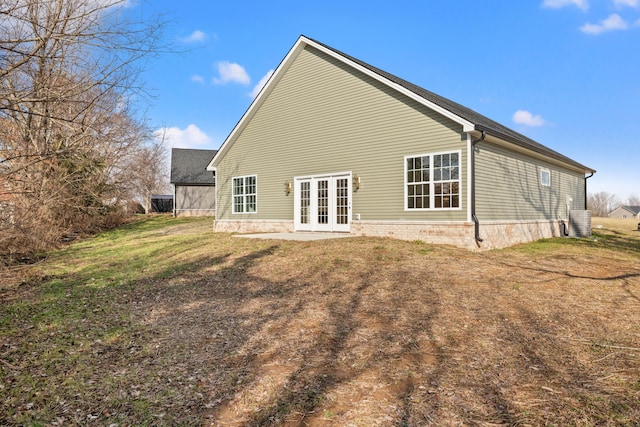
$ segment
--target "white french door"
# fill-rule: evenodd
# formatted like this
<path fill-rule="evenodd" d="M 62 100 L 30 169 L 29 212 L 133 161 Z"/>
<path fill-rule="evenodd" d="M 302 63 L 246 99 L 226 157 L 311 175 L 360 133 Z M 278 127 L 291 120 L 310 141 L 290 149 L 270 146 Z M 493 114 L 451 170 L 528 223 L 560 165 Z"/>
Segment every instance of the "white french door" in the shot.
<path fill-rule="evenodd" d="M 340 174 L 303 177 L 294 178 L 295 217 L 294 224 L 296 231 L 311 231 L 350 232 L 351 208 L 351 173 L 342 173 Z"/>

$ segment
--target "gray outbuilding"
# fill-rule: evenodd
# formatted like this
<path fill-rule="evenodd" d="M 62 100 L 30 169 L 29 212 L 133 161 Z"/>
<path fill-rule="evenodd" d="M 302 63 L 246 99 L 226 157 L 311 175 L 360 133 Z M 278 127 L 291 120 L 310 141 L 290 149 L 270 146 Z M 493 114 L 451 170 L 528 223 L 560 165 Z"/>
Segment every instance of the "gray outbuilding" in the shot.
<path fill-rule="evenodd" d="M 174 203 L 173 212 L 174 216 L 216 216 L 216 197 L 215 174 L 205 169 L 216 153 L 216 150 L 188 149 L 173 148 L 171 158 L 171 177 L 170 181 L 174 189 Z"/>

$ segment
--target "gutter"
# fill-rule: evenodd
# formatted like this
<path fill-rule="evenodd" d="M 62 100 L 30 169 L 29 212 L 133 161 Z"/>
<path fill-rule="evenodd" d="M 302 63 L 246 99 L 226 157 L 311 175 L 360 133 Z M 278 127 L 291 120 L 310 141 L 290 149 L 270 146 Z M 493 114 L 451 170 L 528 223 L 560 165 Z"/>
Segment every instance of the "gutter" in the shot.
<path fill-rule="evenodd" d="M 476 144 L 484 140 L 486 136 L 486 132 L 483 130 L 481 136 L 477 139 L 471 141 L 471 151 L 470 155 L 471 161 L 471 181 L 470 185 L 471 189 L 471 198 L 470 202 L 471 206 L 471 214 L 473 222 L 474 222 L 475 236 L 476 243 L 479 245 L 483 240 L 480 236 L 480 232 L 479 230 L 480 224 L 476 214 L 476 200 L 475 177 L 475 148 Z"/>

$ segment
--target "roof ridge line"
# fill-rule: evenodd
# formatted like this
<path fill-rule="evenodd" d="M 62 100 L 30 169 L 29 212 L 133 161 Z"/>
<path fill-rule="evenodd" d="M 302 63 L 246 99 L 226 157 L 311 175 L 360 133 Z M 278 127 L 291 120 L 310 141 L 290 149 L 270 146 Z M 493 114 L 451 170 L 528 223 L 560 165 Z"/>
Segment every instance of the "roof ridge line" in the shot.
<path fill-rule="evenodd" d="M 590 172 L 596 171 L 544 145 L 474 110 L 459 103 L 408 81 L 343 52 L 326 44 L 309 37 L 302 35 L 302 37 L 331 51 L 336 54 L 365 68 L 390 82 L 398 85 L 429 102 L 449 112 L 474 125 L 475 130 L 488 132 L 489 134 L 524 148 L 547 156 Z"/>

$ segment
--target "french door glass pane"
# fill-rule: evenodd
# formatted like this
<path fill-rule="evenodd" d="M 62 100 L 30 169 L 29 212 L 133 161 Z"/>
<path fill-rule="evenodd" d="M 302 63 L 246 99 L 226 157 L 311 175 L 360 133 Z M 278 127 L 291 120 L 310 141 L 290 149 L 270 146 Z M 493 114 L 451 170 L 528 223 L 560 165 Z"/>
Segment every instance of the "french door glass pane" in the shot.
<path fill-rule="evenodd" d="M 318 181 L 317 195 L 318 213 L 318 224 L 329 224 L 328 205 L 329 200 L 328 197 L 328 187 L 329 181 L 325 179 Z"/>
<path fill-rule="evenodd" d="M 344 178 L 336 179 L 336 224 L 348 224 L 348 179 Z"/>
<path fill-rule="evenodd" d="M 300 183 L 300 208 L 301 206 L 300 215 L 300 224 L 310 224 L 310 204 L 311 200 L 310 183 L 309 181 L 305 181 Z"/>

